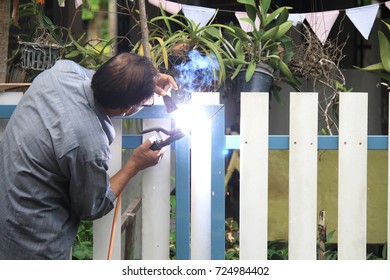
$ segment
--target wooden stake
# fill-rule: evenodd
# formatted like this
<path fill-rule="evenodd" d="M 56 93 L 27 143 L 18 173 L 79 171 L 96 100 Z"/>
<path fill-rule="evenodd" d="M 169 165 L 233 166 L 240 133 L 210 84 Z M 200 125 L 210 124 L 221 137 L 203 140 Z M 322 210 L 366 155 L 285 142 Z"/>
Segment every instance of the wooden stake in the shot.
<path fill-rule="evenodd" d="M 321 210 L 319 214 L 318 233 L 318 259 L 321 260 L 325 260 L 325 245 L 327 240 L 326 239 L 326 221 L 325 210 Z"/>

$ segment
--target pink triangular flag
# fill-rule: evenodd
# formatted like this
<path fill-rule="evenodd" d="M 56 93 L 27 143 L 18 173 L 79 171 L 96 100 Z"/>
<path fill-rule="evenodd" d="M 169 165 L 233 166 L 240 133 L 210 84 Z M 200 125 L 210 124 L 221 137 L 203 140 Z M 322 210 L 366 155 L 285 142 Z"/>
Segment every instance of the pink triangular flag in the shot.
<path fill-rule="evenodd" d="M 246 32 L 252 32 L 253 30 L 253 26 L 249 23 L 246 21 L 242 20 L 242 18 L 249 18 L 246 12 L 235 12 L 235 15 L 239 23 L 241 28 Z M 256 28 L 259 28 L 260 24 L 260 20 L 256 15 L 255 24 Z"/>
<path fill-rule="evenodd" d="M 163 8 L 164 6 L 166 1 L 164 0 L 148 0 L 149 3 L 157 7 L 160 7 L 160 2 L 162 5 Z"/>
<path fill-rule="evenodd" d="M 182 6 L 182 10 L 185 16 L 190 19 L 192 20 L 201 27 L 205 26 L 212 19 L 216 12 L 216 9 L 210 8 L 201 7 L 183 4 Z"/>
<path fill-rule="evenodd" d="M 346 14 L 365 39 L 368 40 L 368 38 L 375 20 L 379 8 L 379 4 L 375 4 L 371 5 L 354 8 L 351 8 L 346 10 Z"/>
<path fill-rule="evenodd" d="M 75 7 L 76 9 L 83 4 L 83 0 L 75 0 Z"/>
<path fill-rule="evenodd" d="M 334 11 L 319 12 L 311 13 L 306 14 L 306 19 L 314 32 L 322 44 L 326 43 L 325 42 L 328 37 L 329 33 L 339 14 L 339 11 L 334 10 Z"/>
<path fill-rule="evenodd" d="M 293 21 L 293 25 L 295 26 L 299 23 L 302 23 L 304 20 L 306 16 L 306 14 L 304 13 L 299 14 L 297 13 L 292 13 L 290 14 L 289 15 L 288 20 L 289 20 Z"/>
<path fill-rule="evenodd" d="M 386 1 L 388 2 L 385 2 L 386 7 L 389 9 L 390 9 L 390 1 Z"/>
<path fill-rule="evenodd" d="M 176 3 L 177 2 L 166 1 L 166 3 L 164 7 L 163 5 L 163 9 L 169 13 L 174 14 L 176 14 L 180 12 L 182 8 L 182 4 Z"/>
<path fill-rule="evenodd" d="M 160 5 L 162 6 L 163 10 L 169 13 L 173 14 L 177 14 L 182 9 L 182 5 L 178 3 L 169 1 L 161 0 L 148 0 L 149 3 L 157 7 L 160 7 Z"/>

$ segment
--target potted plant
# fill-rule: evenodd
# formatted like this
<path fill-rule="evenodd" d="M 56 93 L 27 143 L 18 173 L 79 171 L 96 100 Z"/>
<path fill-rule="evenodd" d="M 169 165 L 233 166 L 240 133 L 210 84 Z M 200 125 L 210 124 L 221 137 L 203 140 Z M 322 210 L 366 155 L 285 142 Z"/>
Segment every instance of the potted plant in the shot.
<path fill-rule="evenodd" d="M 160 8 L 161 14 L 153 18 L 148 21 L 149 36 L 148 40 L 150 47 L 151 57 L 158 69 L 162 72 L 168 73 L 174 76 L 181 90 L 181 98 L 184 103 L 192 91 L 215 91 L 223 84 L 226 78 L 226 70 L 225 65 L 229 58 L 223 45 L 226 44 L 226 40 L 223 36 L 222 30 L 227 29 L 234 33 L 233 29 L 227 25 L 221 24 L 209 24 L 201 26 L 192 20 L 181 14 L 176 14 L 168 16 L 162 8 Z M 134 51 L 142 55 L 144 52 L 141 41 L 138 41 L 133 48 Z"/>
<path fill-rule="evenodd" d="M 248 17 L 240 19 L 250 24 L 252 30 L 246 31 L 238 26 L 232 26 L 232 29 L 226 29 L 226 35 L 231 43 L 224 45 L 231 58 L 228 62 L 227 66 L 231 68 L 231 79 L 235 79 L 242 80 L 245 85 L 244 91 L 249 91 L 250 84 L 253 80 L 254 75 L 260 74 L 266 85 L 261 87 L 261 90 L 253 90 L 256 91 L 269 91 L 275 79 L 283 80 L 298 90 L 299 81 L 296 79 L 288 65 L 293 53 L 292 39 L 288 34 L 292 27 L 292 21 L 288 21 L 289 11 L 290 7 L 280 7 L 270 13 L 270 8 L 271 0 L 237 0 L 237 2 L 243 4 Z M 279 77 L 275 77 L 277 73 Z"/>
<path fill-rule="evenodd" d="M 19 5 L 19 13 L 21 19 L 25 19 L 29 22 L 26 23 L 33 32 L 29 34 L 20 34 L 18 37 L 19 49 L 21 52 L 21 60 L 22 68 L 29 70 L 34 70 L 41 71 L 50 68 L 55 62 L 57 60 L 63 56 L 65 46 L 63 38 L 64 32 L 65 29 L 59 26 L 54 25 L 50 18 L 45 15 L 44 10 L 44 1 L 36 1 L 34 0 L 29 3 Z"/>

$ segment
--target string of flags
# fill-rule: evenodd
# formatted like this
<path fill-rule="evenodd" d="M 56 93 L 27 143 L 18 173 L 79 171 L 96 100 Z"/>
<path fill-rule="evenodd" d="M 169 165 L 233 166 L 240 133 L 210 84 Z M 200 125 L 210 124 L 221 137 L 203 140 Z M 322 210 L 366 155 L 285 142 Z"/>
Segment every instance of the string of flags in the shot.
<path fill-rule="evenodd" d="M 316 35 L 323 44 L 326 40 L 332 28 L 340 13 L 340 10 L 332 10 L 328 11 L 303 13 L 290 13 L 289 20 L 292 20 L 294 25 L 301 23 L 306 20 Z M 157 7 L 162 7 L 167 12 L 171 14 L 176 14 L 182 11 L 185 16 L 201 26 L 205 26 L 215 16 L 218 11 L 218 9 L 177 3 L 172 1 L 160 0 L 148 0 L 149 3 Z M 371 32 L 374 23 L 377 16 L 380 5 L 384 4 L 390 10 L 390 1 L 382 3 L 379 3 L 347 9 L 344 10 L 348 17 L 363 37 L 367 40 Z M 252 31 L 253 26 L 241 19 L 249 16 L 244 12 L 238 11 L 233 11 L 242 29 L 248 32 Z M 255 24 L 259 25 L 261 20 L 257 19 Z"/>

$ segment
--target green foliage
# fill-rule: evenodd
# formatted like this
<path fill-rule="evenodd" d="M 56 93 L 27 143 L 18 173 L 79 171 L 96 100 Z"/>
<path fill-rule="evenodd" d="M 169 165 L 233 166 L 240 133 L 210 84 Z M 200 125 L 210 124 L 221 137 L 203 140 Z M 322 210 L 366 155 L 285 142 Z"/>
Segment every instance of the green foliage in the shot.
<path fill-rule="evenodd" d="M 170 245 L 169 247 L 170 253 L 169 251 L 170 259 L 175 260 L 176 258 L 176 232 L 175 230 L 171 230 L 169 237 L 170 241 Z M 171 195 L 170 198 L 170 218 L 173 219 L 176 217 L 176 197 L 175 195 Z"/>
<path fill-rule="evenodd" d="M 292 7 L 279 7 L 274 11 L 270 11 L 271 0 L 261 0 L 257 4 L 255 0 L 237 0 L 237 2 L 244 5 L 248 17 L 240 20 L 249 23 L 253 30 L 248 33 L 239 26 L 232 26 L 233 32 L 226 30 L 226 35 L 231 43 L 225 44 L 228 53 L 234 56 L 230 61 L 230 66 L 234 71 L 231 77 L 233 80 L 242 69 L 246 69 L 246 74 L 245 78 L 247 82 L 251 79 L 257 66 L 262 63 L 266 63 L 276 70 L 277 68 L 282 74 L 281 79 L 286 77 L 285 81 L 292 86 L 297 89 L 300 83 L 293 74 L 288 65 L 292 57 L 293 52 L 292 45 L 292 40 L 288 34 L 292 26 L 292 21 L 288 20 L 289 13 L 288 11 Z M 259 20 L 260 24 L 256 21 Z"/>
<path fill-rule="evenodd" d="M 229 56 L 222 47 L 226 40 L 223 36 L 222 29 L 231 29 L 228 25 L 220 24 L 209 24 L 201 26 L 182 14 L 166 15 L 165 11 L 160 6 L 160 11 L 161 15 L 153 18 L 148 21 L 149 36 L 148 40 L 150 47 L 151 57 L 158 69 L 163 72 L 167 72 L 174 63 L 181 60 L 185 61 L 189 52 L 196 49 L 199 53 L 207 58 L 214 71 L 214 78 L 217 82 L 217 86 L 221 85 L 226 80 L 225 59 Z M 141 55 L 145 53 L 141 39 L 133 46 L 133 51 Z"/>
<path fill-rule="evenodd" d="M 238 224 L 234 219 L 230 217 L 225 220 L 225 259 L 228 260 L 238 260 L 239 258 L 239 228 Z"/>
<path fill-rule="evenodd" d="M 288 260 L 288 248 L 286 244 L 287 244 L 285 240 L 273 240 L 275 241 L 270 241 L 268 244 L 267 258 L 270 260 Z"/>
<path fill-rule="evenodd" d="M 64 46 L 68 43 L 63 38 L 66 31 L 66 28 L 56 25 L 52 21 L 49 17 L 45 15 L 44 10 L 44 6 L 38 3 L 34 0 L 29 3 L 19 4 L 19 21 L 25 23 L 26 27 L 22 25 L 15 26 L 20 28 L 20 33 L 18 37 L 20 41 L 32 42 L 40 44 L 44 44 L 48 45 L 53 44 L 61 46 Z M 31 32 L 26 34 L 24 30 L 28 30 Z"/>
<path fill-rule="evenodd" d="M 91 20 L 95 18 L 95 13 L 98 12 L 99 12 L 102 1 L 107 2 L 107 0 L 89 0 L 87 1 L 83 1 L 85 2 L 83 6 L 82 4 L 82 20 Z"/>
<path fill-rule="evenodd" d="M 82 221 L 79 226 L 77 235 L 72 248 L 72 259 L 77 260 L 91 260 L 93 256 L 93 226 L 92 221 Z"/>
<path fill-rule="evenodd" d="M 75 60 L 81 65 L 89 69 L 96 69 L 106 62 L 111 56 L 112 46 L 116 40 L 114 38 L 110 40 L 98 39 L 91 40 L 85 41 L 85 32 L 80 38 L 76 39 L 70 33 L 69 36 L 71 43 L 68 47 L 64 58 Z"/>
<path fill-rule="evenodd" d="M 169 236 L 170 242 L 169 251 L 170 249 L 170 259 L 172 260 L 176 260 L 176 233 L 175 231 L 171 231 Z"/>
<path fill-rule="evenodd" d="M 385 34 L 384 32 L 380 31 L 378 31 L 378 36 L 380 52 L 380 57 L 381 61 L 363 68 L 361 68 L 355 67 L 361 70 L 369 72 L 380 77 L 387 82 L 390 83 L 390 43 L 389 39 Z M 386 21 L 382 21 L 388 29 L 388 34 L 390 31 L 390 24 L 385 22 Z M 384 84 L 389 88 L 390 88 L 389 84 Z"/>
<path fill-rule="evenodd" d="M 387 243 L 385 243 L 383 247 L 380 255 L 378 256 L 373 253 L 369 253 L 367 256 L 367 260 L 387 260 Z"/>

